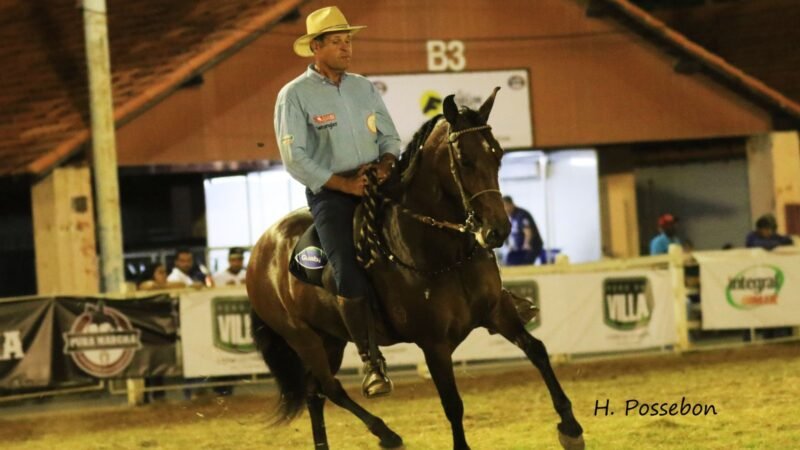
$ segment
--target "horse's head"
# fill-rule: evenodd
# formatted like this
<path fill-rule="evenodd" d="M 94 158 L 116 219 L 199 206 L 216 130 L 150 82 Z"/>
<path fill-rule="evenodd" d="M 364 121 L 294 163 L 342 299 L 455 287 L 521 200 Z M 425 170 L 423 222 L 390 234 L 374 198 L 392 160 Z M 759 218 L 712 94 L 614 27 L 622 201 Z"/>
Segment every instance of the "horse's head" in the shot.
<path fill-rule="evenodd" d="M 503 149 L 494 137 L 487 122 L 497 92 L 500 88 L 496 88 L 489 97 L 477 111 L 466 108 L 458 109 L 452 95 L 445 98 L 443 105 L 443 112 L 446 120 L 444 135 L 436 152 L 438 178 L 442 183 L 441 187 L 445 194 L 455 200 L 460 205 L 467 217 L 467 224 L 481 245 L 488 248 L 500 247 L 510 233 L 510 223 L 503 206 L 502 197 L 499 190 L 498 175 Z"/>

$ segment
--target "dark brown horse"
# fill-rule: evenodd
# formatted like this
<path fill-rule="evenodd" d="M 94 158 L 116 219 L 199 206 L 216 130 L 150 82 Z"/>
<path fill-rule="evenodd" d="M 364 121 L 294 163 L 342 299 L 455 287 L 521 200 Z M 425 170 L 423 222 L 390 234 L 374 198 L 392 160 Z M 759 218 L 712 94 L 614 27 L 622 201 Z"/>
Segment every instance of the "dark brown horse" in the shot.
<path fill-rule="evenodd" d="M 377 204 L 378 219 L 360 209 L 356 216 L 357 240 L 366 237 L 362 254 L 377 256 L 367 270 L 376 289 L 382 320 L 378 320 L 378 343 L 383 346 L 408 341 L 421 347 L 451 427 L 455 449 L 469 449 L 462 424 L 463 405 L 455 383 L 451 354 L 475 327 L 484 327 L 503 336 L 521 348 L 542 374 L 561 422 L 557 425 L 560 443 L 566 448 L 583 448 L 582 428 L 573 415 L 571 404 L 553 373 L 544 345 L 526 331 L 508 292 L 502 289 L 498 266 L 491 249 L 500 245 L 511 231 L 498 188 L 498 172 L 503 151 L 486 124 L 497 88 L 478 111 L 457 108 L 451 95 L 444 102 L 444 117 L 437 117 L 425 124 L 404 153 L 400 166 L 401 179 L 390 182 L 382 189 L 385 201 Z M 253 335 L 282 393 L 277 418 L 287 421 L 299 415 L 306 406 L 311 418 L 315 448 L 328 448 L 325 432 L 323 409 L 326 398 L 355 414 L 380 441 L 382 448 L 402 447 L 402 439 L 379 418 L 369 413 L 349 397 L 335 376 L 341 363 L 348 335 L 337 309 L 335 296 L 325 290 L 299 281 L 289 273 L 288 266 L 294 245 L 312 221 L 309 211 L 294 211 L 267 230 L 254 247 L 247 272 L 247 291 L 253 307 Z"/>

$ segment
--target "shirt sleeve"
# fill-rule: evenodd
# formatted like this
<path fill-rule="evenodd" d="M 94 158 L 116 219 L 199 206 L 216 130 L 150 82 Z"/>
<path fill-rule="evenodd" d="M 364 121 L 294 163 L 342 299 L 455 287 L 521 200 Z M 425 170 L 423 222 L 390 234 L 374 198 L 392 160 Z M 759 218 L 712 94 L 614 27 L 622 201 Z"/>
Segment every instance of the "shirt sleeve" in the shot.
<path fill-rule="evenodd" d="M 376 120 L 376 124 L 378 136 L 377 140 L 379 149 L 379 155 L 382 156 L 387 153 L 390 153 L 397 157 L 401 154 L 401 141 L 398 133 L 380 94 L 370 82 L 371 90 L 375 102 Z"/>
<path fill-rule="evenodd" d="M 657 236 L 651 241 L 650 246 L 650 255 L 657 255 L 669 253 L 667 248 L 668 244 L 667 242 L 659 236 Z"/>
<path fill-rule="evenodd" d="M 283 163 L 287 171 L 291 176 L 314 192 L 319 192 L 324 184 L 328 181 L 333 174 L 330 170 L 323 168 L 309 157 L 307 147 L 307 121 L 297 101 L 290 92 L 283 91 L 279 94 L 275 109 L 275 132 L 278 146 Z"/>

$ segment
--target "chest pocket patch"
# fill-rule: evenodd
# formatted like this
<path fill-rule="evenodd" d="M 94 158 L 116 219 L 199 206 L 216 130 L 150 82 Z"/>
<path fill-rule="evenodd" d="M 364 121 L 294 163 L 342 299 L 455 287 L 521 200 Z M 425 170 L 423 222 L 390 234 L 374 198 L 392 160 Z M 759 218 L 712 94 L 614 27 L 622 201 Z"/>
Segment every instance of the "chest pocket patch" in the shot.
<path fill-rule="evenodd" d="M 334 127 L 338 125 L 335 113 L 329 113 L 327 114 L 317 115 L 312 118 L 314 124 L 317 130 L 321 130 Z"/>

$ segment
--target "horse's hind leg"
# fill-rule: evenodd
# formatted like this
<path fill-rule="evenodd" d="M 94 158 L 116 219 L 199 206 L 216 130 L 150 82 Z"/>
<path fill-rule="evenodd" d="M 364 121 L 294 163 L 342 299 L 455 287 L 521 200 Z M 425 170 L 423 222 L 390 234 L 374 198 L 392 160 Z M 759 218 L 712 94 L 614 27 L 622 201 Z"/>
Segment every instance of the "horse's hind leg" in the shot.
<path fill-rule="evenodd" d="M 397 448 L 403 445 L 402 438 L 391 430 L 380 418 L 370 413 L 350 398 L 340 383 L 334 376 L 328 361 L 328 356 L 319 335 L 310 333 L 303 336 L 300 340 L 303 344 L 296 347 L 297 353 L 311 370 L 311 374 L 318 383 L 320 392 L 337 405 L 349 411 L 359 418 L 367 427 L 371 433 L 380 439 L 380 446 L 384 448 Z M 318 431 L 315 432 L 315 443 L 317 432 L 324 433 L 324 422 L 322 422 L 322 402 L 312 402 L 308 408 L 315 408 L 314 412 L 309 409 L 312 416 L 312 429 L 314 425 L 314 414 L 317 414 L 317 425 Z"/>
<path fill-rule="evenodd" d="M 452 364 L 451 352 L 448 346 L 442 344 L 429 348 L 423 348 L 425 358 L 433 380 L 439 394 L 446 416 L 450 422 L 453 440 L 453 449 L 458 450 L 469 450 L 463 427 L 463 416 L 464 410 L 462 400 L 458 392 Z"/>
<path fill-rule="evenodd" d="M 549 357 L 543 343 L 529 334 L 525 329 L 519 317 L 508 292 L 503 290 L 503 297 L 493 311 L 488 328 L 499 333 L 508 340 L 522 349 L 528 358 L 540 372 L 551 396 L 555 410 L 559 415 L 562 421 L 558 424 L 559 440 L 564 449 L 575 450 L 584 448 L 583 432 L 582 428 L 574 416 L 571 403 L 560 385 L 550 364 Z"/>

